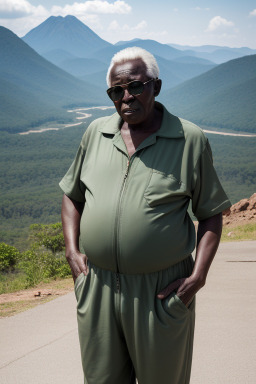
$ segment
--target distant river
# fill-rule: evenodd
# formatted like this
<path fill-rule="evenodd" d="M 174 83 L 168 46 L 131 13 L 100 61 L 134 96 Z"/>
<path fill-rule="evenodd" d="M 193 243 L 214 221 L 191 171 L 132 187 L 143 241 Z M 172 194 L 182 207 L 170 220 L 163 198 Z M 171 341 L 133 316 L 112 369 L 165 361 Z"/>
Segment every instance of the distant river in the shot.
<path fill-rule="evenodd" d="M 232 133 L 228 133 L 220 131 L 216 131 L 208 130 L 203 129 L 204 132 L 207 133 L 220 135 L 229 136 L 247 137 L 256 137 L 256 134 L 244 134 L 238 133 L 240 134 Z"/>
<path fill-rule="evenodd" d="M 76 120 L 83 120 L 87 118 L 92 116 L 92 114 L 87 111 L 92 110 L 98 109 L 96 110 L 102 110 L 115 109 L 115 107 L 113 106 L 99 106 L 97 107 L 92 107 L 80 108 L 69 110 L 67 111 L 69 112 L 78 114 L 77 115 Z M 42 133 L 48 131 L 58 131 L 58 130 L 76 126 L 80 125 L 84 122 L 82 121 L 81 121 L 77 123 L 68 124 L 58 127 L 51 127 L 41 128 L 33 130 L 31 130 L 19 133 L 21 135 L 27 135 L 33 133 Z"/>
<path fill-rule="evenodd" d="M 87 112 L 89 111 L 97 109 L 98 110 L 102 110 L 115 109 L 115 107 L 113 106 L 99 106 L 97 107 L 92 107 L 80 108 L 69 110 L 67 111 L 69 112 L 78 114 L 77 115 L 76 120 L 83 120 L 87 118 L 92 116 L 92 114 Z M 77 126 L 83 123 L 83 121 L 82 121 L 75 123 L 71 124 L 67 124 L 60 127 L 54 127 L 40 128 L 36 130 L 31 130 L 24 132 L 18 133 L 21 135 L 27 135 L 33 133 L 42 133 L 48 131 L 58 131 L 58 130 L 67 128 Z M 221 135 L 226 136 L 247 137 L 256 137 L 256 134 L 229 133 L 221 131 L 203 129 L 204 132 L 207 133 Z"/>

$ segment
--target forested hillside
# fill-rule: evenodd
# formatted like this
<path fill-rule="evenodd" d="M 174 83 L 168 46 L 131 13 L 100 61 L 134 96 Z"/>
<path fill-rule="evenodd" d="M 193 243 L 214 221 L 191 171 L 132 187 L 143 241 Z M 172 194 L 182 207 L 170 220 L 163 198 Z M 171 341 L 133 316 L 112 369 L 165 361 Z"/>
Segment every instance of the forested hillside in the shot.
<path fill-rule="evenodd" d="M 162 92 L 160 98 L 171 110 L 175 110 L 177 114 L 201 124 L 240 131 L 251 132 L 256 133 L 256 65 L 256 55 L 251 55 L 222 64 L 211 70 L 168 91 Z"/>
<path fill-rule="evenodd" d="M 43 58 L 7 28 L 0 27 L 0 99 L 1 103 L 0 116 L 0 130 L 11 132 L 20 132 L 29 127 L 41 124 L 48 121 L 68 122 L 71 118 L 67 111 L 68 106 L 89 105 L 99 105 L 110 103 L 106 95 L 96 88 L 98 86 L 92 86 L 76 78 L 65 72 Z"/>

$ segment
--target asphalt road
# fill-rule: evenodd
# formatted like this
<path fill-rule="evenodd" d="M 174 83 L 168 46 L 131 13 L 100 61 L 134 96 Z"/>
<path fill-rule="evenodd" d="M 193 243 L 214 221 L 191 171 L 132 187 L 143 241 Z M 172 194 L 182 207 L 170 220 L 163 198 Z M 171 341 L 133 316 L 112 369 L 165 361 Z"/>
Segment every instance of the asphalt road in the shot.
<path fill-rule="evenodd" d="M 191 384 L 254 384 L 256 375 L 256 291 L 255 287 L 256 267 L 256 241 L 222 243 L 210 271 L 207 284 L 197 295 L 197 316 Z M 80 359 L 75 310 L 76 304 L 74 294 L 72 293 L 12 317 L 0 320 L 0 380 L 2 384 L 83 384 L 83 377 Z"/>

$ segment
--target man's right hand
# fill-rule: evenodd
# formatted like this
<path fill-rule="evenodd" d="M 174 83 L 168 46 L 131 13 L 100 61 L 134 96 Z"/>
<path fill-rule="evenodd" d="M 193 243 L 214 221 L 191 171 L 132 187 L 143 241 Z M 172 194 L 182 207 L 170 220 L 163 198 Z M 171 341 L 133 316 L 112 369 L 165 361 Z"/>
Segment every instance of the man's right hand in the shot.
<path fill-rule="evenodd" d="M 87 256 L 78 251 L 73 251 L 71 252 L 67 252 L 66 255 L 67 260 L 70 266 L 74 282 L 75 282 L 77 277 L 82 273 L 84 273 L 84 275 L 87 275 L 89 271 L 88 270 L 87 260 Z"/>
<path fill-rule="evenodd" d="M 65 241 L 66 251 L 66 257 L 71 269 L 72 275 L 75 283 L 77 277 L 83 272 L 86 276 L 88 273 L 87 260 L 87 256 L 83 254 L 79 251 L 80 222 L 82 213 L 83 212 L 84 204 L 73 200 L 64 193 L 62 203 L 62 216 L 63 232 Z"/>

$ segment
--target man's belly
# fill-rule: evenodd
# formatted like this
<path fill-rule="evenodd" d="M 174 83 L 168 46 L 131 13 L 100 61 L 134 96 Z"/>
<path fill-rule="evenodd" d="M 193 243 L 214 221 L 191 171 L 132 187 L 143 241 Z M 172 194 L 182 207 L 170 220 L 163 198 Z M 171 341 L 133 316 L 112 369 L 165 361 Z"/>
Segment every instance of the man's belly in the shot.
<path fill-rule="evenodd" d="M 138 206 L 122 206 L 121 209 L 111 209 L 106 205 L 102 210 L 92 203 L 85 207 L 81 222 L 81 241 L 83 249 L 91 262 L 96 265 L 104 269 L 116 271 L 122 273 L 135 274 L 150 273 L 165 269 L 186 258 L 193 250 L 195 246 L 195 232 L 193 223 L 186 212 L 179 207 L 179 211 L 173 212 L 170 205 L 162 205 L 154 208 Z M 172 215 L 176 218 L 174 222 Z"/>

